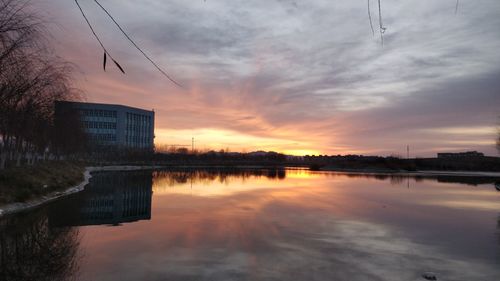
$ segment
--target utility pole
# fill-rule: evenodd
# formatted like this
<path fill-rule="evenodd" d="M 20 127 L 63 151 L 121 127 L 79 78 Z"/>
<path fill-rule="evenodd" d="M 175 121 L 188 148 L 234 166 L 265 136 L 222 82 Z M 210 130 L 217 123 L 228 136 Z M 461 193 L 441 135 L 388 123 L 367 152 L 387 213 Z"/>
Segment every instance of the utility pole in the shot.
<path fill-rule="evenodd" d="M 192 137 L 192 152 L 194 152 L 194 137 Z"/>

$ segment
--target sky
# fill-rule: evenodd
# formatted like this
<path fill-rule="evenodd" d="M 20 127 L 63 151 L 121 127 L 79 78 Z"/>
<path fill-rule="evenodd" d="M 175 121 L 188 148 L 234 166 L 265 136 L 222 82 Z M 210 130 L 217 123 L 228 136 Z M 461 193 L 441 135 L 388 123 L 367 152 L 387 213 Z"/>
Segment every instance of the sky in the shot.
<path fill-rule="evenodd" d="M 372 18 L 375 34 L 371 31 L 366 1 L 316 0 L 312 1 L 268 0 L 241 1 L 237 0 L 152 0 L 138 1 L 100 0 L 138 45 L 183 87 L 179 88 L 163 76 L 134 48 L 92 0 L 79 1 L 111 55 L 124 67 L 125 76 L 109 63 L 105 73 L 102 68 L 103 52 L 87 26 L 74 1 L 62 0 L 35 0 L 31 4 L 46 20 L 56 54 L 75 65 L 75 86 L 83 91 L 86 101 L 121 104 L 154 110 L 156 115 L 155 134 L 156 145 L 190 144 L 194 136 L 196 149 L 208 149 L 238 151 L 272 150 L 295 155 L 314 154 L 353 154 L 406 156 L 407 144 L 412 157 L 434 156 L 436 152 L 476 150 L 496 156 L 495 141 L 500 118 L 500 0 L 461 1 L 455 14 L 455 0 L 381 0 L 382 23 L 385 29 L 383 46 L 380 39 L 377 1 L 371 0 Z"/>

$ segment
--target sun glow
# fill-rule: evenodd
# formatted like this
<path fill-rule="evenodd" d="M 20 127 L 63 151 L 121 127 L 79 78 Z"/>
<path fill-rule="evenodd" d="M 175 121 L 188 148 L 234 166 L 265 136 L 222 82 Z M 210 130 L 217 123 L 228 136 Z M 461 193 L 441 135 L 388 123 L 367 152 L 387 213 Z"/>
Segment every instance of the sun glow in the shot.
<path fill-rule="evenodd" d="M 292 149 L 288 150 L 284 150 L 283 153 L 290 155 L 298 156 L 313 155 L 320 155 L 321 153 L 320 151 L 311 149 Z"/>
<path fill-rule="evenodd" d="M 320 154 L 318 150 L 306 149 L 313 144 L 299 141 L 281 138 L 265 137 L 255 136 L 241 133 L 236 131 L 206 128 L 179 130 L 171 129 L 155 129 L 155 146 L 176 146 L 191 147 L 193 138 L 194 138 L 194 148 L 199 151 L 218 150 L 222 149 L 235 152 L 248 152 L 261 150 L 268 151 L 274 151 L 296 156 Z"/>

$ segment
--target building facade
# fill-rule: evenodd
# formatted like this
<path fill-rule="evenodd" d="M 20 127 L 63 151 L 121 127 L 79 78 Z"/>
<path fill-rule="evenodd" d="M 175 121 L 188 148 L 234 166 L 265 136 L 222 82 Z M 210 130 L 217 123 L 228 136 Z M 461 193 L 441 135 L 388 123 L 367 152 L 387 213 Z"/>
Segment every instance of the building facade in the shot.
<path fill-rule="evenodd" d="M 437 157 L 440 158 L 469 158 L 480 157 L 484 157 L 484 154 L 480 152 L 474 151 L 469 151 L 467 152 L 449 153 L 437 153 Z"/>
<path fill-rule="evenodd" d="M 121 105 L 93 103 L 74 102 L 58 101 L 55 108 L 56 118 L 65 118 L 63 112 L 73 111 L 78 113 L 80 122 L 89 141 L 93 144 L 100 146 L 104 146 L 120 148 L 141 149 L 153 150 L 154 146 L 154 120 L 155 112 Z"/>

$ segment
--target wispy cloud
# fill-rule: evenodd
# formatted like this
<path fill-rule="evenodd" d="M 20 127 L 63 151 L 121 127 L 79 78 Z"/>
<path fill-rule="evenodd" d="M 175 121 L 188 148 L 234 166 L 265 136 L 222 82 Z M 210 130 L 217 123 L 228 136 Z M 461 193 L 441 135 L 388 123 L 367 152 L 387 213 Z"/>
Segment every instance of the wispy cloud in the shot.
<path fill-rule="evenodd" d="M 450 141 L 455 141 L 460 132 L 443 138 L 442 132 L 431 132 L 440 128 L 486 127 L 494 130 L 500 102 L 500 35 L 500 3 L 495 0 L 463 2 L 456 16 L 454 1 L 415 0 L 411 1 L 383 1 L 384 22 L 387 27 L 384 48 L 377 36 L 372 36 L 364 2 L 319 0 L 315 1 L 172 1 L 151 0 L 138 2 L 102 1 L 134 39 L 174 77 L 187 87 L 186 91 L 179 89 L 166 80 L 133 49 L 99 9 L 90 1 L 82 3 L 105 43 L 127 70 L 126 77 L 112 71 L 103 73 L 100 68 L 100 51 L 71 1 L 43 0 L 35 5 L 51 16 L 56 44 L 61 55 L 77 64 L 85 76 L 78 84 L 86 90 L 89 100 L 130 104 L 157 110 L 157 128 L 183 134 L 187 128 L 194 134 L 205 129 L 234 132 L 234 150 L 246 146 L 249 151 L 261 145 L 237 140 L 240 135 L 279 140 L 272 148 L 284 150 L 287 143 L 298 143 L 324 153 L 396 153 L 410 143 L 418 154 L 427 155 L 442 147 L 453 149 L 478 149 L 491 154 L 496 153 L 487 133 L 464 131 L 463 136 L 468 142 L 449 146 Z M 208 138 L 203 141 L 209 146 L 217 146 L 216 138 Z M 179 141 L 187 141 L 192 137 L 179 135 Z"/>

